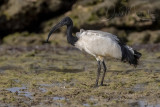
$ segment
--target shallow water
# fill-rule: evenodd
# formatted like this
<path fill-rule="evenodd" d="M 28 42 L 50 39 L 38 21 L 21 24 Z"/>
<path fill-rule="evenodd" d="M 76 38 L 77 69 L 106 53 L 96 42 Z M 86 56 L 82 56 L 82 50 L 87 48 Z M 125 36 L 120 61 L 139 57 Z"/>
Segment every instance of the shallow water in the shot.
<path fill-rule="evenodd" d="M 28 88 L 24 87 L 14 87 L 12 88 L 5 89 L 12 92 L 12 93 L 19 92 L 17 93 L 23 92 L 19 90 L 26 90 Z"/>
<path fill-rule="evenodd" d="M 160 107 L 160 104 L 150 104 L 146 101 L 140 101 L 142 100 L 135 102 L 133 102 L 128 104 L 129 106 L 130 107 Z"/>
<path fill-rule="evenodd" d="M 39 87 L 39 90 L 44 93 L 48 91 L 44 88 Z"/>
<path fill-rule="evenodd" d="M 83 105 L 83 106 L 88 107 L 90 107 L 90 105 L 86 103 L 84 104 Z"/>
<path fill-rule="evenodd" d="M 151 104 L 146 101 L 138 100 L 140 101 L 135 101 L 130 103 L 128 102 L 123 102 L 117 103 L 111 106 L 112 107 L 118 107 L 116 106 L 121 107 L 160 107 L 160 104 Z M 98 105 L 96 104 L 91 104 L 93 105 L 86 103 L 84 103 L 83 106 L 88 107 L 96 106 L 95 107 Z M 109 105 L 109 107 L 110 107 L 110 106 Z"/>
<path fill-rule="evenodd" d="M 63 97 L 53 97 L 53 100 L 65 100 L 67 98 Z"/>
<path fill-rule="evenodd" d="M 33 95 L 32 93 L 27 91 L 27 87 L 11 87 L 13 88 L 8 88 L 5 90 L 12 92 L 12 93 L 16 93 L 16 94 L 24 96 L 31 99 L 33 98 L 32 94 Z"/>

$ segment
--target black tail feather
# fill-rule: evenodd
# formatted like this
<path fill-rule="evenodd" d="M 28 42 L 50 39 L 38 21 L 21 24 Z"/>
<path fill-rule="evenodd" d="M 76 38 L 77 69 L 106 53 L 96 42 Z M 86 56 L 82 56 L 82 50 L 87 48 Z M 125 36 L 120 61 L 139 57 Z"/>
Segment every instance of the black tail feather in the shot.
<path fill-rule="evenodd" d="M 120 59 L 124 62 L 129 62 L 127 63 L 132 64 L 136 67 L 138 64 L 138 59 L 140 58 L 142 54 L 140 53 L 135 50 L 134 49 L 132 53 L 132 49 L 131 51 L 127 46 L 123 44 L 119 44 L 121 48 L 122 54 L 122 59 Z"/>
<path fill-rule="evenodd" d="M 134 51 L 134 56 L 138 59 L 143 55 L 135 50 Z"/>

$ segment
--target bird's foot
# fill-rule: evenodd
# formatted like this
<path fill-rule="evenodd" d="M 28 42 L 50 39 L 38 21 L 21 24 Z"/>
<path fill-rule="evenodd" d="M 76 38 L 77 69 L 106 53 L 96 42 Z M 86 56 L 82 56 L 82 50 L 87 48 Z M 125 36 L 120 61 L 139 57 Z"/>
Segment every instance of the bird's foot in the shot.
<path fill-rule="evenodd" d="M 100 86 L 104 86 L 103 81 L 101 81 Z"/>
<path fill-rule="evenodd" d="M 100 86 L 104 86 L 103 82 L 102 84 L 101 82 Z"/>
<path fill-rule="evenodd" d="M 92 85 L 92 88 L 97 88 L 98 86 L 98 84 L 94 84 L 96 85 Z"/>
<path fill-rule="evenodd" d="M 109 85 L 105 84 L 101 83 L 100 86 L 107 86 Z"/>
<path fill-rule="evenodd" d="M 94 88 L 97 88 L 98 86 L 99 85 L 94 85 Z"/>

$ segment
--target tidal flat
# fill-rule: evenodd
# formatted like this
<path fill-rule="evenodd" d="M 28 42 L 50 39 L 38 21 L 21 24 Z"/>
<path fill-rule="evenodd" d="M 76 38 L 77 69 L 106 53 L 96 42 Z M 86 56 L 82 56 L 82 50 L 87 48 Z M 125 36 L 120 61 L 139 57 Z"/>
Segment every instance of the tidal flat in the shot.
<path fill-rule="evenodd" d="M 1 46 L 0 49 L 0 107 L 6 106 L 13 107 L 19 106 L 23 107 L 27 107 L 31 106 L 36 107 L 78 107 L 91 107 L 95 106 L 97 107 L 108 106 L 117 107 L 117 105 L 120 107 L 142 107 L 149 106 L 160 107 L 160 50 L 155 49 L 156 47 L 152 49 L 148 49 L 148 47 L 135 46 L 143 55 L 137 67 L 131 66 L 129 64 L 110 58 L 105 59 L 107 67 L 107 71 L 106 76 L 104 82 L 105 86 L 100 86 L 96 88 L 92 88 L 95 82 L 97 72 L 97 63 L 95 58 L 72 47 L 58 47 L 50 45 L 38 45 L 36 46 L 31 46 L 27 47 L 19 46 Z"/>

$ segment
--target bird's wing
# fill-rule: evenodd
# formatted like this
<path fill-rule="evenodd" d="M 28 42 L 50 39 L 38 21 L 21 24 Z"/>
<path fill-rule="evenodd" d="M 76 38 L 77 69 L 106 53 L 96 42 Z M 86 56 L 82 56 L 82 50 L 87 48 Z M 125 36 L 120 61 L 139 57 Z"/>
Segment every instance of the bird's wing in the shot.
<path fill-rule="evenodd" d="M 80 32 L 77 32 L 76 35 L 77 38 L 80 38 L 81 34 L 86 31 L 84 29 L 80 29 Z"/>
<path fill-rule="evenodd" d="M 85 32 L 87 32 L 91 35 L 95 35 L 104 37 L 108 37 L 112 39 L 114 41 L 120 41 L 118 37 L 117 36 L 110 33 L 96 30 L 88 30 Z"/>
<path fill-rule="evenodd" d="M 84 50 L 90 54 L 95 55 L 99 55 L 104 56 L 108 55 L 112 56 L 116 58 L 120 58 L 121 56 L 121 51 L 120 47 L 118 43 L 119 39 L 118 40 L 117 36 L 111 34 L 106 32 L 91 30 L 87 30 L 80 33 L 79 34 L 79 39 L 76 45 L 79 49 Z"/>
<path fill-rule="evenodd" d="M 115 41 L 120 41 L 117 36 L 114 35 L 110 33 L 97 30 L 88 30 L 80 29 L 80 32 L 78 32 L 77 31 L 76 36 L 79 38 L 83 36 L 91 36 L 89 37 L 95 36 L 104 37 L 108 37 Z"/>

